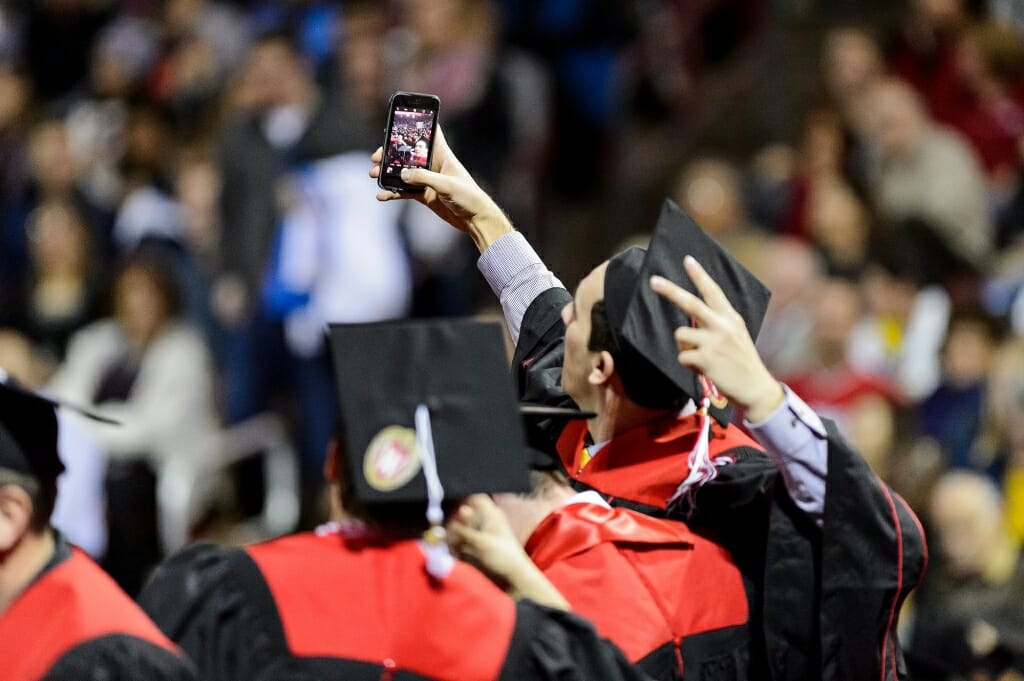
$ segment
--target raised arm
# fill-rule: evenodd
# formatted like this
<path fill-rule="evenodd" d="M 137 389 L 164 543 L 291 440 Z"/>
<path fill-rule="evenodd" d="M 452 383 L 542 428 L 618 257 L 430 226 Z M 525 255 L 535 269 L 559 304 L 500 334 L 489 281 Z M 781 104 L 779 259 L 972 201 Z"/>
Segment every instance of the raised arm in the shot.
<path fill-rule="evenodd" d="M 703 300 L 662 277 L 653 277 L 650 284 L 654 290 L 674 303 L 696 321 L 698 327 L 681 327 L 674 333 L 680 350 L 679 363 L 710 378 L 722 394 L 743 411 L 749 429 L 781 472 L 788 492 L 796 505 L 820 525 L 824 514 L 826 490 L 828 447 L 825 429 L 820 419 L 800 398 L 780 384 L 770 373 L 760 357 L 741 316 L 732 307 L 721 289 L 692 257 L 686 256 L 685 265 L 688 274 L 702 295 Z"/>
<path fill-rule="evenodd" d="M 422 203 L 455 228 L 470 235 L 481 254 L 478 266 L 501 303 L 509 330 L 514 341 L 518 342 L 522 320 L 531 303 L 543 292 L 554 287 L 563 288 L 562 284 L 544 264 L 523 236 L 516 232 L 505 214 L 489 195 L 478 185 L 447 144 L 440 126 L 437 132 L 431 169 L 403 169 L 402 180 L 408 184 L 424 186 L 426 192 L 404 194 L 387 190 L 378 191 L 377 199 L 381 201 L 412 199 Z M 382 149 L 378 148 L 371 158 L 370 177 L 379 178 Z"/>

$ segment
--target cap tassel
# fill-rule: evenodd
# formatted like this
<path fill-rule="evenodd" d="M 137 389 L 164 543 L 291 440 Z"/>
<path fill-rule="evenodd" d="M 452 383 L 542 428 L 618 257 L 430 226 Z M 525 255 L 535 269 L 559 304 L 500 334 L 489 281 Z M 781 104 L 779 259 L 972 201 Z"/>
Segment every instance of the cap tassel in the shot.
<path fill-rule="evenodd" d="M 695 498 L 698 489 L 704 484 L 717 476 L 717 469 L 710 457 L 709 441 L 711 421 L 709 413 L 710 399 L 705 391 L 698 411 L 701 421 L 701 425 L 697 440 L 689 455 L 689 470 L 686 478 L 680 483 L 672 497 L 668 500 L 667 507 L 671 508 L 678 505 L 685 500 L 687 509 L 690 513 L 695 507 Z"/>
<path fill-rule="evenodd" d="M 415 418 L 416 434 L 422 458 L 422 466 L 426 482 L 428 501 L 426 515 L 430 527 L 424 534 L 421 542 L 426 558 L 426 571 L 436 579 L 445 579 L 454 568 L 455 560 L 448 549 L 443 510 L 444 490 L 437 469 L 429 410 L 426 405 L 421 404 L 416 407 Z"/>

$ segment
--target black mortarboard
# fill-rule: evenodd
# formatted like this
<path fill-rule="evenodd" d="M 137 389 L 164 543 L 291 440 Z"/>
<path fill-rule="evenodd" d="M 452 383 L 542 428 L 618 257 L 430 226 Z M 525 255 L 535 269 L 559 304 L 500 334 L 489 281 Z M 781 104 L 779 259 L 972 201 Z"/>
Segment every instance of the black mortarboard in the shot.
<path fill-rule="evenodd" d="M 521 403 L 520 410 L 526 435 L 527 453 L 530 469 L 540 471 L 563 470 L 563 464 L 555 449 L 558 435 L 569 421 L 595 418 L 596 414 L 573 408 Z"/>
<path fill-rule="evenodd" d="M 65 407 L 98 421 L 116 423 L 86 410 L 34 392 L 20 385 L 2 369 L 0 369 L 0 467 L 30 476 L 43 481 L 54 480 L 64 469 L 58 450 L 58 425 L 56 411 L 57 407 Z"/>
<path fill-rule="evenodd" d="M 756 338 L 770 298 L 770 291 L 705 232 L 672 201 L 665 199 L 648 251 L 634 247 L 616 255 L 609 262 L 604 285 L 605 307 L 614 340 L 616 367 L 628 396 L 640 405 L 652 408 L 680 408 L 687 397 L 700 402 L 704 392 L 700 376 L 677 363 L 678 350 L 673 332 L 676 327 L 691 324 L 688 316 L 649 287 L 650 276 L 658 274 L 695 294 L 700 295 L 684 269 L 683 260 L 686 255 L 692 255 L 719 285 L 734 308 L 740 313 L 752 337 Z M 725 400 L 713 399 L 710 411 L 723 424 L 732 416 Z"/>
<path fill-rule="evenodd" d="M 421 404 L 428 408 L 438 474 L 447 499 L 458 499 L 476 493 L 528 491 L 528 471 L 522 433 L 513 387 L 508 377 L 503 333 L 498 323 L 447 321 L 411 321 L 331 326 L 329 340 L 335 371 L 341 422 L 345 437 L 346 460 L 355 499 L 366 505 L 427 502 L 428 496 L 422 458 L 416 437 L 416 411 Z"/>

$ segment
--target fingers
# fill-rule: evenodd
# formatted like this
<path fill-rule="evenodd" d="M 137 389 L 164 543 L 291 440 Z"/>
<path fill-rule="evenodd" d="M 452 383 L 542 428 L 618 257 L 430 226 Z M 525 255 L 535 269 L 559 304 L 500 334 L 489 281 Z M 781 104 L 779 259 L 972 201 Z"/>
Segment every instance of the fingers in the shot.
<path fill-rule="evenodd" d="M 711 309 L 701 299 L 674 283 L 662 277 L 656 275 L 651 277 L 650 286 L 654 291 L 674 304 L 693 318 L 702 326 L 710 326 L 715 320 L 715 316 Z"/>
<path fill-rule="evenodd" d="M 719 313 L 732 313 L 734 310 L 721 288 L 692 256 L 687 255 L 684 259 L 684 266 L 688 274 L 708 306 L 713 310 Z"/>
<path fill-rule="evenodd" d="M 379 178 L 381 171 L 381 165 L 375 165 L 370 168 L 369 172 L 369 176 L 374 179 Z"/>
<path fill-rule="evenodd" d="M 437 193 L 447 196 L 451 194 L 454 184 L 451 178 L 439 173 L 420 168 L 412 169 L 407 168 L 402 170 L 401 175 L 402 181 L 409 185 L 420 186 L 425 186 L 434 189 Z"/>
<path fill-rule="evenodd" d="M 389 190 L 382 190 L 377 192 L 376 197 L 377 200 L 383 202 L 402 198 L 401 194 L 397 192 Z"/>
<path fill-rule="evenodd" d="M 378 165 L 382 162 L 383 154 L 383 147 L 379 146 L 371 155 L 371 163 Z"/>
<path fill-rule="evenodd" d="M 675 339 L 680 351 L 698 348 L 710 341 L 709 331 L 703 328 L 685 327 L 686 326 L 677 328 L 674 334 Z"/>

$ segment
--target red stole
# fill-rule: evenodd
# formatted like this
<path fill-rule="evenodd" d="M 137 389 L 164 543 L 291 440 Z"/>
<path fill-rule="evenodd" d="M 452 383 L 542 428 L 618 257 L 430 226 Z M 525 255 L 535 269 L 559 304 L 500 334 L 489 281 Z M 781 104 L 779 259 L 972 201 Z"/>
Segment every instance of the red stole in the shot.
<path fill-rule="evenodd" d="M 588 424 L 584 421 L 569 422 L 560 437 L 556 448 L 570 477 L 605 495 L 662 509 L 689 472 L 689 456 L 700 432 L 700 415 L 696 413 L 681 417 L 672 417 L 637 427 L 615 437 L 604 445 L 585 466 L 580 466 Z M 724 427 L 717 423 L 712 423 L 709 446 L 710 456 L 714 459 L 737 447 L 762 448 L 732 423 Z"/>
<path fill-rule="evenodd" d="M 498 678 L 509 648 L 516 618 L 514 602 L 473 567 L 458 561 L 450 576 L 436 581 L 425 572 L 425 555 L 416 540 L 383 541 L 343 536 L 337 532 L 321 535 L 306 532 L 248 547 L 246 551 L 258 567 L 273 596 L 290 652 L 297 657 L 329 657 L 375 663 L 396 671 L 405 670 L 422 676 L 460 681 Z"/>
<path fill-rule="evenodd" d="M 532 534 L 525 547 L 528 554 L 571 604 L 574 611 L 592 620 L 600 633 L 618 645 L 633 663 L 669 642 L 678 650 L 685 637 L 747 622 L 748 608 L 742 577 L 725 549 L 696 534 L 681 522 L 651 518 L 636 512 L 589 503 L 575 503 L 561 507 L 547 516 Z"/>
<path fill-rule="evenodd" d="M 135 603 L 115 584 L 111 578 L 78 549 L 72 549 L 71 556 L 42 575 L 0 617 L 0 677 L 7 681 L 38 681 L 65 654 L 78 645 L 93 639 L 112 634 L 127 634 L 177 653 L 177 649 L 159 630 Z"/>

